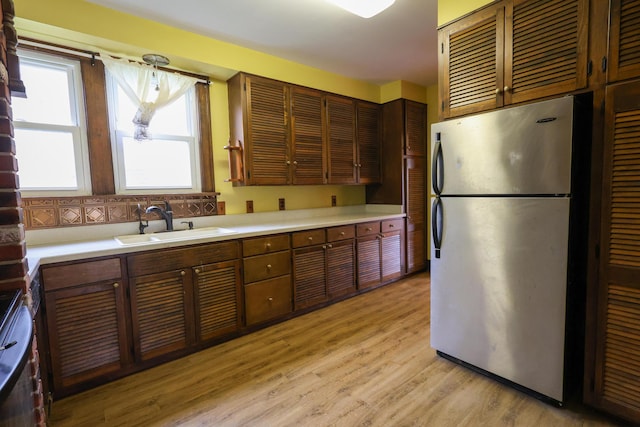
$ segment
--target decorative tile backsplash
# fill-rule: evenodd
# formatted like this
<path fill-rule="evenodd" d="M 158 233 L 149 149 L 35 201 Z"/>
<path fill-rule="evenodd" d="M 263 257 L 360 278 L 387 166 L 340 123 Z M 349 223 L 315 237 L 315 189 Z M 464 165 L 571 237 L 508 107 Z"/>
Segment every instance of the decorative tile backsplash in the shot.
<path fill-rule="evenodd" d="M 138 220 L 137 206 L 141 206 L 143 220 L 152 219 L 158 219 L 156 214 L 145 215 L 144 211 L 148 206 L 156 205 L 164 208 L 164 200 L 168 201 L 171 206 L 174 218 L 179 218 L 218 215 L 216 193 L 199 193 L 180 195 L 116 196 L 60 197 L 56 198 L 22 198 L 25 228 L 30 230 L 48 228 L 100 224 L 107 224 L 129 222 L 133 222 Z"/>

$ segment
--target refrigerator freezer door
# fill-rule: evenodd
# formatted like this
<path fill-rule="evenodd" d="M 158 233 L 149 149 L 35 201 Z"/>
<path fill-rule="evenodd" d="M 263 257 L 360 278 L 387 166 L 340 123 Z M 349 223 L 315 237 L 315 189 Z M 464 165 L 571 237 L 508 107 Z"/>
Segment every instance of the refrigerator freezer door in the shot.
<path fill-rule="evenodd" d="M 569 194 L 571 186 L 571 149 L 574 100 L 571 96 L 548 101 L 475 115 L 432 125 L 433 156 L 440 151 L 442 156 L 433 162 L 434 185 L 439 186 L 443 195 L 499 195 L 514 194 L 518 195 Z"/>
<path fill-rule="evenodd" d="M 441 258 L 431 259 L 431 344 L 433 348 L 559 401 L 563 400 L 563 380 L 569 210 L 570 198 L 486 198 L 442 197 L 442 241 Z"/>

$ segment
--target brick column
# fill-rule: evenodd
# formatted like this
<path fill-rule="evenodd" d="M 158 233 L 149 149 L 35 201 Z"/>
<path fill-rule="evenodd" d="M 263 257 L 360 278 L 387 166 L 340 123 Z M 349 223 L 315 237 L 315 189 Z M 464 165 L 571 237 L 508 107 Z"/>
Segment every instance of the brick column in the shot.
<path fill-rule="evenodd" d="M 29 289 L 30 281 L 26 256 L 26 246 L 18 174 L 18 164 L 15 154 L 15 145 L 12 121 L 11 96 L 24 96 L 25 89 L 20 77 L 18 56 L 16 52 L 17 36 L 13 20 L 15 15 L 13 0 L 1 0 L 1 6 L 3 30 L 0 34 L 0 291 L 19 289 L 23 290 L 28 306 L 33 307 Z M 34 425 L 46 426 L 37 342 L 34 336 L 27 369 L 30 370 L 33 385 Z M 34 321 L 34 331 L 38 332 Z"/>

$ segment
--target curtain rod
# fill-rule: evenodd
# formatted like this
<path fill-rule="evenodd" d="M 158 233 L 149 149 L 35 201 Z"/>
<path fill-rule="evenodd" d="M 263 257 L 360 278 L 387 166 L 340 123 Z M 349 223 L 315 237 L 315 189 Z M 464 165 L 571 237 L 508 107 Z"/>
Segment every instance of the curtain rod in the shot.
<path fill-rule="evenodd" d="M 86 50 L 83 50 L 39 41 L 34 39 L 26 38 L 20 38 L 19 36 L 18 47 L 22 45 L 38 49 L 38 48 L 60 53 L 92 59 L 92 61 L 101 60 L 99 53 Z M 209 85 L 211 84 L 211 80 L 205 76 L 180 70 L 163 67 L 158 67 L 159 70 L 170 72 L 174 72 L 196 78 L 199 83 L 203 83 Z"/>

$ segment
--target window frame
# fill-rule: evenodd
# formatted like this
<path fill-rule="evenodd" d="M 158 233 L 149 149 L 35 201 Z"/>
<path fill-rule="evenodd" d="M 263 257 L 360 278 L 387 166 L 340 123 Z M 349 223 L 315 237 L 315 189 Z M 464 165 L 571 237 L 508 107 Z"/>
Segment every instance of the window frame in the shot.
<path fill-rule="evenodd" d="M 49 63 L 51 69 L 66 70 L 67 74 L 68 90 L 72 121 L 76 123 L 67 125 L 17 120 L 13 120 L 14 129 L 33 131 L 49 131 L 53 132 L 66 131 L 72 135 L 77 189 L 49 188 L 44 187 L 31 189 L 21 188 L 22 195 L 26 197 L 38 197 L 49 196 L 53 197 L 76 196 L 92 195 L 92 182 L 90 178 L 89 147 L 87 132 L 87 122 L 85 112 L 85 105 L 84 86 L 82 80 L 81 62 L 76 59 L 61 56 L 46 52 L 42 52 L 19 48 L 18 55 L 24 63 L 38 64 L 44 67 Z"/>
<path fill-rule="evenodd" d="M 62 58 L 69 58 L 80 62 L 80 75 L 84 97 L 84 114 L 86 122 L 86 131 L 88 163 L 91 190 L 88 195 L 105 195 L 109 196 L 134 194 L 130 192 L 123 194 L 116 192 L 112 144 L 112 136 L 108 107 L 106 74 L 104 64 L 97 58 L 97 54 L 64 46 L 50 44 L 27 38 L 21 38 L 21 50 L 41 52 Z M 197 113 L 196 125 L 198 152 L 200 167 L 199 174 L 200 193 L 215 193 L 214 168 L 211 121 L 209 81 L 207 77 L 191 73 L 165 69 L 171 72 L 179 72 L 203 80 L 195 84 L 195 106 Z M 173 189 L 156 191 L 140 190 L 137 194 L 196 194 L 192 191 L 177 191 Z M 44 197 L 25 193 L 24 197 Z M 48 192 L 43 196 L 58 197 Z"/>
<path fill-rule="evenodd" d="M 114 158 L 114 181 L 116 193 L 124 195 L 138 194 L 142 192 L 149 194 L 163 194 L 169 191 L 176 191 L 182 194 L 201 193 L 199 147 L 200 143 L 198 120 L 199 115 L 195 87 L 188 90 L 184 95 L 187 99 L 187 115 L 192 117 L 188 124 L 191 135 L 169 135 L 151 131 L 155 139 L 148 141 L 142 141 L 141 144 L 149 144 L 149 149 L 153 148 L 154 141 L 161 140 L 184 141 L 189 142 L 190 163 L 192 187 L 149 188 L 135 187 L 127 188 L 126 181 L 125 161 L 123 139 L 133 137 L 133 133 L 128 131 L 117 128 L 118 110 L 115 103 L 119 101 L 117 80 L 107 72 L 106 85 L 110 122 L 112 154 Z M 119 118 L 126 121 L 126 118 Z"/>

